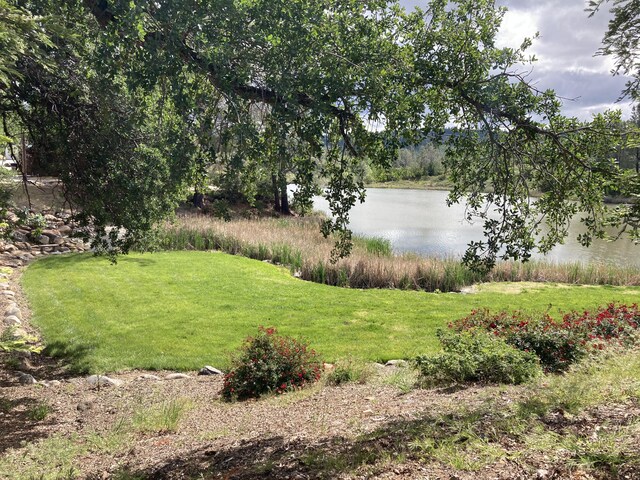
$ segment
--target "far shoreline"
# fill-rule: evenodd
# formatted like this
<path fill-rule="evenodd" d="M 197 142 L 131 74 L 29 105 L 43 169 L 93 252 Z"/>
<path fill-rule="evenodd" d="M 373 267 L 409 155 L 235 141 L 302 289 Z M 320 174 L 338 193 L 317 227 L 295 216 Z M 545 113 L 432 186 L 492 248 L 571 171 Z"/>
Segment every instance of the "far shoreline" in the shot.
<path fill-rule="evenodd" d="M 440 176 L 427 180 L 401 180 L 385 182 L 373 182 L 364 184 L 366 189 L 391 189 L 414 190 L 424 190 L 447 191 L 451 190 L 452 184 L 447 180 Z M 632 204 L 633 198 L 624 197 L 604 196 L 603 203 L 613 205 Z M 531 197 L 536 198 L 542 196 L 542 192 L 532 191 Z"/>

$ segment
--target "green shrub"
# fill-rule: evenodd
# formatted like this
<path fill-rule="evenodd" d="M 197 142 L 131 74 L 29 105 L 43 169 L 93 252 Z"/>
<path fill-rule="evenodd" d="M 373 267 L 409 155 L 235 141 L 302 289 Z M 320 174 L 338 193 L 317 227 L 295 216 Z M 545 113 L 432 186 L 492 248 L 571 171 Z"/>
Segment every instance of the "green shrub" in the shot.
<path fill-rule="evenodd" d="M 532 315 L 517 311 L 510 314 L 506 312 L 490 313 L 488 309 L 475 310 L 469 315 L 451 324 L 450 328 L 457 332 L 482 330 L 500 338 L 519 350 L 535 353 L 546 371 L 554 372 L 565 371 L 573 364 L 582 359 L 590 352 L 604 349 L 609 344 L 631 345 L 640 326 L 640 310 L 637 305 L 620 305 L 612 303 L 593 312 L 571 312 L 565 315 L 561 322 L 556 321 L 547 314 Z"/>
<path fill-rule="evenodd" d="M 240 354 L 233 362 L 232 370 L 225 375 L 221 394 L 226 400 L 257 397 L 270 392 L 278 394 L 304 387 L 319 380 L 324 365 L 316 352 L 308 347 L 308 345 L 293 338 L 277 334 L 276 329 L 260 327 L 259 334 L 254 337 L 248 337 L 241 349 Z"/>
<path fill-rule="evenodd" d="M 437 335 L 443 347 L 443 353 L 436 356 L 419 356 L 416 360 L 423 382 L 426 386 L 443 385 L 468 382 L 478 382 L 520 384 L 541 374 L 541 370 L 537 357 L 532 353 L 521 351 L 509 345 L 501 339 L 483 332 L 467 332 L 457 333 L 439 330 Z"/>
<path fill-rule="evenodd" d="M 453 330 L 459 332 L 480 330 L 503 339 L 506 343 L 522 351 L 535 353 L 544 369 L 549 372 L 565 371 L 569 366 L 583 358 L 587 353 L 587 348 L 581 340 L 583 335 L 573 329 L 569 328 L 565 324 L 557 322 L 547 314 L 532 315 L 517 311 L 510 314 L 506 312 L 501 312 L 493 314 L 487 309 L 473 310 L 470 315 L 455 322 L 450 326 Z"/>

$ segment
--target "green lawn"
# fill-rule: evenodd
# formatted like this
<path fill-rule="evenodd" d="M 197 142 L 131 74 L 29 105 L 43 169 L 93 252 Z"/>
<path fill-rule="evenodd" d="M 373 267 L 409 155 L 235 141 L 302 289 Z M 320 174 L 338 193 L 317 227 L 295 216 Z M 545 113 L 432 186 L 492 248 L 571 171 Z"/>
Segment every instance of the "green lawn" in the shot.
<path fill-rule="evenodd" d="M 170 252 L 120 257 L 115 266 L 106 259 L 84 254 L 44 258 L 32 264 L 23 275 L 23 283 L 33 314 L 32 322 L 39 327 L 52 353 L 66 356 L 76 369 L 100 372 L 139 368 L 195 370 L 205 364 L 225 367 L 231 352 L 260 325 L 277 327 L 281 332 L 305 338 L 330 361 L 349 355 L 371 360 L 408 357 L 437 350 L 436 329 L 466 314 L 473 308 L 545 310 L 557 315 L 560 310 L 591 308 L 610 301 L 634 302 L 640 300 L 640 288 L 608 287 L 572 287 L 537 284 L 488 284 L 476 294 L 432 294 L 408 291 L 343 289 L 297 280 L 282 268 L 241 257 L 209 252 Z"/>

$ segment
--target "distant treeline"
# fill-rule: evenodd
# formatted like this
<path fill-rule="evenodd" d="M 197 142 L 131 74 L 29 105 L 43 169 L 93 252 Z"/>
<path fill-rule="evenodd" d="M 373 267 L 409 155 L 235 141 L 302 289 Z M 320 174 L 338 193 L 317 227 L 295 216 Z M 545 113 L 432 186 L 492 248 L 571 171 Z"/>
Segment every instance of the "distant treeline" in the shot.
<path fill-rule="evenodd" d="M 373 167 L 367 176 L 367 181 L 378 182 L 383 182 L 403 180 L 420 180 L 430 177 L 441 175 L 445 173 L 445 169 L 443 165 L 444 152 L 442 148 L 430 143 L 427 143 L 416 146 L 401 148 L 395 160 L 390 169 L 385 169 L 377 167 Z"/>

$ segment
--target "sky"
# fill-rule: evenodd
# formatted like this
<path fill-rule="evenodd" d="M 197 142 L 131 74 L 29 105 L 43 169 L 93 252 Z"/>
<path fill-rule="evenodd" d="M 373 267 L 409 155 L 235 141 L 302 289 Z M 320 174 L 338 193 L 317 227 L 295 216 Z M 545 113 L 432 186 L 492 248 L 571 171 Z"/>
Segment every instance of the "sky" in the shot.
<path fill-rule="evenodd" d="M 614 65 L 612 57 L 594 56 L 600 46 L 610 17 L 606 9 L 590 18 L 585 9 L 588 2 L 584 0 L 497 0 L 498 4 L 508 8 L 497 40 L 498 46 L 518 47 L 525 37 L 533 37 L 538 31 L 539 35 L 528 52 L 537 58 L 537 62 L 520 71 L 531 71 L 528 78 L 539 90 L 553 89 L 563 100 L 563 111 L 565 115 L 588 121 L 595 114 L 613 108 L 622 108 L 624 118 L 629 118 L 631 107 L 628 101 L 617 102 L 627 80 L 621 76 L 612 76 L 611 71 Z M 407 8 L 426 5 L 428 0 L 400 0 L 401 4 Z"/>

